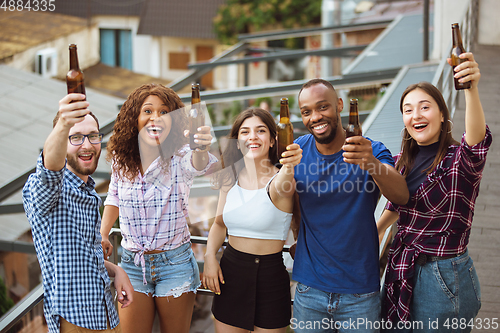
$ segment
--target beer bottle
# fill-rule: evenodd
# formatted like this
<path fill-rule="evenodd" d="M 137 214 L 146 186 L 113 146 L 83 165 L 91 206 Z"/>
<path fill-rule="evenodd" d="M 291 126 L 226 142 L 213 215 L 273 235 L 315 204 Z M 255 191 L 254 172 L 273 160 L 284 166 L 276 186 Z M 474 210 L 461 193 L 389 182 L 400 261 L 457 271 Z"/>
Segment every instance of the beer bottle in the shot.
<path fill-rule="evenodd" d="M 194 136 L 198 131 L 198 127 L 204 126 L 205 122 L 204 115 L 201 109 L 200 105 L 201 101 L 200 94 L 200 87 L 198 83 L 192 84 L 191 108 L 189 112 L 189 127 L 190 145 L 190 149 L 193 150 L 200 149 L 198 150 L 203 150 L 207 147 L 194 142 Z"/>
<path fill-rule="evenodd" d="M 346 138 L 353 136 L 360 136 L 362 135 L 362 131 L 361 127 L 359 123 L 358 102 L 358 99 L 350 99 L 350 100 L 349 122 L 346 129 Z"/>
<path fill-rule="evenodd" d="M 453 44 L 451 52 L 451 64 L 453 69 L 452 73 L 454 76 L 455 72 L 454 70 L 456 66 L 468 60 L 459 58 L 460 54 L 464 53 L 466 52 L 463 46 L 461 35 L 458 23 L 452 23 L 452 42 Z M 462 82 L 464 83 L 459 82 L 457 78 L 454 78 L 454 85 L 456 90 L 471 89 L 471 82 Z"/>
<path fill-rule="evenodd" d="M 85 90 L 84 81 L 84 76 L 83 72 L 79 69 L 79 63 L 77 53 L 77 48 L 76 44 L 70 44 L 69 47 L 70 64 L 70 68 L 66 76 L 67 87 L 68 93 L 77 93 L 86 94 Z"/>
<path fill-rule="evenodd" d="M 288 98 L 281 98 L 280 105 L 280 117 L 279 122 L 277 125 L 278 149 L 278 161 L 282 157 L 282 153 L 285 151 L 287 146 L 293 143 L 293 126 L 290 120 L 290 113 L 288 103 Z"/>

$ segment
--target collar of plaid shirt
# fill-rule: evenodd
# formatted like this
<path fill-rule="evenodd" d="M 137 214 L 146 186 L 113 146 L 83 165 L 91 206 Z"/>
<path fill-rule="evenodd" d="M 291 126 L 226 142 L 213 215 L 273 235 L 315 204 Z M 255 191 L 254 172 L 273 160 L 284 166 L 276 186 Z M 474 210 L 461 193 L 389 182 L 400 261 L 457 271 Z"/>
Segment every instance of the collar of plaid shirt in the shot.
<path fill-rule="evenodd" d="M 409 320 L 413 286 L 413 277 L 415 269 L 415 262 L 420 253 L 437 256 L 444 256 L 458 254 L 466 250 L 471 227 L 475 200 L 477 196 L 488 149 L 492 140 L 490 131 L 488 127 L 483 141 L 472 147 L 467 145 L 464 134 L 460 146 L 452 145 L 443 159 L 420 186 L 408 204 L 404 206 L 389 204 L 387 208 L 397 210 L 399 214 L 398 229 L 389 253 L 385 285 L 386 293 L 383 312 L 383 317 L 393 322 Z M 464 180 L 461 175 L 466 175 Z"/>

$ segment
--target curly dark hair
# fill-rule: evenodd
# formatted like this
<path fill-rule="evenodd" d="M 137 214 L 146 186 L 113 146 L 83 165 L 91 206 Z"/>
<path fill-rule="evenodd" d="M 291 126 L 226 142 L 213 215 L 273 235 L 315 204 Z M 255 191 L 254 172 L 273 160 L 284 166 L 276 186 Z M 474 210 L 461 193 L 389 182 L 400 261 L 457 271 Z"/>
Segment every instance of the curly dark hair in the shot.
<path fill-rule="evenodd" d="M 138 176 L 141 168 L 141 160 L 139 148 L 139 140 L 138 119 L 142 105 L 148 96 L 154 95 L 160 98 L 167 107 L 172 118 L 172 124 L 169 135 L 159 147 L 161 159 L 160 165 L 167 172 L 172 156 L 179 154 L 179 150 L 187 143 L 187 138 L 184 137 L 184 129 L 187 129 L 188 121 L 187 116 L 184 110 L 171 112 L 185 107 L 180 98 L 172 89 L 159 84 L 152 83 L 142 85 L 133 91 L 122 106 L 114 125 L 114 132 L 107 145 L 107 160 L 112 162 L 113 171 L 117 173 L 120 177 L 124 177 L 132 181 Z"/>
<path fill-rule="evenodd" d="M 238 135 L 241 126 L 245 120 L 254 116 L 259 117 L 268 128 L 270 133 L 270 138 L 274 138 L 276 141 L 277 130 L 275 121 L 271 114 L 267 111 L 257 107 L 250 107 L 239 114 L 235 119 L 229 134 L 226 137 L 227 141 L 219 163 L 219 167 L 221 171 L 216 173 L 216 175 L 212 180 L 214 187 L 218 189 L 225 185 L 234 185 L 235 182 L 239 173 L 244 167 L 243 155 L 237 147 Z M 268 157 L 272 165 L 278 163 L 277 150 L 277 144 L 274 144 L 269 150 Z"/>

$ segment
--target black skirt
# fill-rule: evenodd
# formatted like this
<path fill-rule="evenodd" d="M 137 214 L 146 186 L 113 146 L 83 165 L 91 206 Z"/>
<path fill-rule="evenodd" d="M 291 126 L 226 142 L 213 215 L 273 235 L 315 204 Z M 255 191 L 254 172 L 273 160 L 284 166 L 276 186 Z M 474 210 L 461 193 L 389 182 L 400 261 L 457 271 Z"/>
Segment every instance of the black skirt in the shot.
<path fill-rule="evenodd" d="M 274 329 L 289 326 L 291 315 L 290 279 L 282 258 L 282 252 L 268 255 L 255 255 L 239 251 L 228 245 L 224 251 L 220 263 L 221 268 L 224 278 L 225 284 L 220 284 L 221 295 L 214 295 L 212 311 L 216 319 L 226 324 L 252 331 L 254 330 L 254 326 L 266 329 Z"/>

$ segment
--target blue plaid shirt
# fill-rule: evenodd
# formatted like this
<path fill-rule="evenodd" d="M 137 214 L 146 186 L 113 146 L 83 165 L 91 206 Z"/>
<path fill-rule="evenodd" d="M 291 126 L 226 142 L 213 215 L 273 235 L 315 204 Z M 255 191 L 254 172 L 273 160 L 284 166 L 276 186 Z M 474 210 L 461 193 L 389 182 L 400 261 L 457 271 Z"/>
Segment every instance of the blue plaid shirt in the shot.
<path fill-rule="evenodd" d="M 94 330 L 105 330 L 107 326 L 106 312 L 108 313 L 110 326 L 114 328 L 119 322 L 110 288 L 110 279 L 105 268 L 101 244 L 99 207 L 102 201 L 94 190 L 95 182 L 89 176 L 87 184 L 65 167 L 59 171 L 50 171 L 44 167 L 42 154 L 37 161 L 36 173 L 30 175 L 23 189 L 23 202 L 26 214 L 30 223 L 36 251 L 42 272 L 44 292 L 44 311 L 50 332 L 59 332 L 60 323 L 59 316 L 78 326 Z"/>

